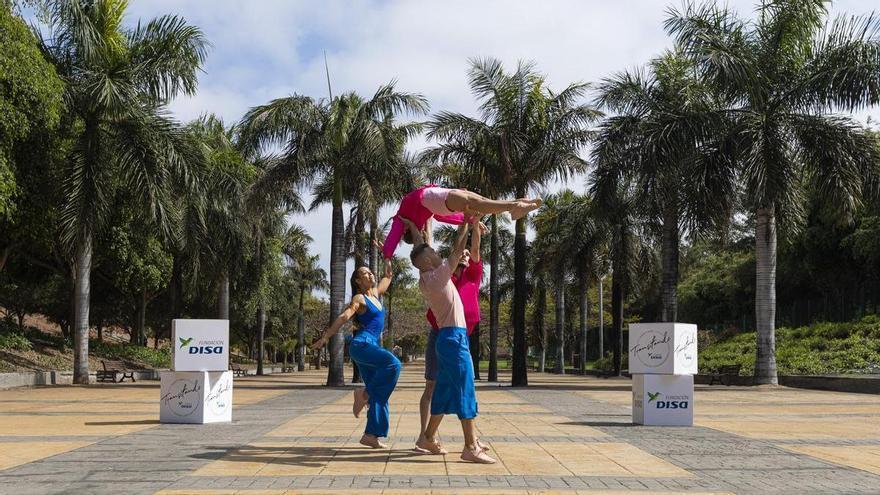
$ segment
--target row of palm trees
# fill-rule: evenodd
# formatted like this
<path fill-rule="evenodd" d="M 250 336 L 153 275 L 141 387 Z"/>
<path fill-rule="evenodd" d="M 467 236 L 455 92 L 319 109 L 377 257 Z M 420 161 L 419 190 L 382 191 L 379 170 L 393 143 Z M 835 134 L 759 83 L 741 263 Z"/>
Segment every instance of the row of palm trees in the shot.
<path fill-rule="evenodd" d="M 75 381 L 87 381 L 90 280 L 95 233 L 103 227 L 114 191 L 126 190 L 143 221 L 172 242 L 188 274 L 203 264 L 218 269 L 218 316 L 229 317 L 229 282 L 238 262 L 246 258 L 262 280 L 272 276 L 272 260 L 282 252 L 300 276 L 302 291 L 320 287 L 320 276 L 300 234 L 285 229 L 284 215 L 303 209 L 298 192 L 310 187 L 313 209 L 326 202 L 332 205 L 329 288 L 331 318 L 343 309 L 346 257 L 377 267 L 372 241 L 382 236 L 377 212 L 425 179 L 468 188 L 490 197 L 520 197 L 589 171 L 585 197 L 566 192 L 550 199 L 535 219 L 536 241 L 529 248 L 526 219 L 516 221 L 513 248 L 513 385 L 527 385 L 526 311 L 530 269 L 555 290 L 558 311 L 564 312 L 564 280 L 573 272 L 579 281 L 582 345 L 586 344 L 587 287 L 610 268 L 612 275 L 612 307 L 615 368 L 620 369 L 624 303 L 657 244 L 661 253 L 663 321 L 675 321 L 679 247 L 682 237 L 720 228 L 738 208 L 748 208 L 756 217 L 758 355 L 755 375 L 759 382 L 775 382 L 775 260 L 778 220 L 785 228 L 796 226 L 804 188 L 820 189 L 844 216 L 877 187 L 878 146 L 852 118 L 834 112 L 851 112 L 880 102 L 880 23 L 873 18 L 843 18 L 827 24 L 827 4 L 821 1 L 787 0 L 759 4 L 755 20 L 746 20 L 710 1 L 669 10 L 665 26 L 675 46 L 645 66 L 611 76 L 597 84 L 595 100 L 587 101 L 591 87 L 577 82 L 554 92 L 533 64 L 520 62 L 510 73 L 495 59 L 473 59 L 467 79 L 480 108 L 478 117 L 440 111 L 423 123 L 401 121 L 427 115 L 428 103 L 422 95 L 397 91 L 394 82 L 380 87 L 369 99 L 350 92 L 323 100 L 294 94 L 251 109 L 239 124 L 230 127 L 210 116 L 183 128 L 164 115 L 165 105 L 178 94 L 193 94 L 209 45 L 201 31 L 175 16 L 163 16 L 129 30 L 122 26 L 125 1 L 103 0 L 92 2 L 46 1 L 47 34 L 40 45 L 65 84 L 66 126 L 72 142 L 67 153 L 61 221 L 62 241 L 72 255 L 74 289 Z M 490 380 L 497 380 L 496 350 L 500 287 L 499 221 L 491 217 L 490 262 Z M 343 341 L 340 334 L 331 339 L 328 385 L 343 385 Z M 261 368 L 268 293 L 256 290 L 257 346 Z M 404 151 L 408 139 L 424 130 L 435 145 L 416 158 Z M 352 205 L 347 237 L 343 206 Z"/>

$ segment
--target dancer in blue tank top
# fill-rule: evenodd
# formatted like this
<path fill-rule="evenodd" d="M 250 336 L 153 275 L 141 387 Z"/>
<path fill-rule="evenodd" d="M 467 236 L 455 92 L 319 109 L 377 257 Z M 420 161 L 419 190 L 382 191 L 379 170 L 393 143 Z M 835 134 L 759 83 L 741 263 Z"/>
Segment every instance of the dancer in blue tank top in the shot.
<path fill-rule="evenodd" d="M 354 317 L 358 327 L 350 344 L 349 350 L 352 360 L 357 364 L 366 387 L 354 390 L 353 414 L 357 418 L 365 406 L 369 405 L 365 432 L 359 443 L 374 448 L 388 448 L 379 441 L 379 437 L 387 437 L 389 428 L 389 398 L 397 383 L 401 367 L 400 361 L 390 352 L 381 346 L 381 338 L 384 328 L 385 312 L 379 297 L 386 292 L 391 282 L 393 274 L 390 260 L 385 259 L 384 276 L 376 286 L 374 274 L 366 267 L 358 267 L 351 276 L 352 299 L 348 306 L 312 346 L 313 350 L 323 347 L 328 341 L 346 323 Z"/>

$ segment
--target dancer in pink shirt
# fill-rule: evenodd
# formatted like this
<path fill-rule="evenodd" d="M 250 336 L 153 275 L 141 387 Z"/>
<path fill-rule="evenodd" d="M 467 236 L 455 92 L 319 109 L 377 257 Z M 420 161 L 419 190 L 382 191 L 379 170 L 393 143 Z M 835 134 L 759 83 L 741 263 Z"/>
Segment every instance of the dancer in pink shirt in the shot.
<path fill-rule="evenodd" d="M 542 203 L 542 199 L 521 199 L 510 201 L 491 200 L 473 192 L 462 189 L 451 189 L 429 185 L 411 191 L 402 200 L 397 215 L 393 218 L 391 229 L 384 243 L 383 254 L 385 259 L 391 259 L 402 237 L 406 243 L 412 243 L 410 235 L 405 233 L 405 229 L 400 217 L 411 220 L 419 231 L 424 230 L 427 220 L 433 217 L 442 222 L 458 225 L 463 224 L 465 215 L 478 217 L 510 211 L 511 217 L 515 220 L 540 207 Z"/>

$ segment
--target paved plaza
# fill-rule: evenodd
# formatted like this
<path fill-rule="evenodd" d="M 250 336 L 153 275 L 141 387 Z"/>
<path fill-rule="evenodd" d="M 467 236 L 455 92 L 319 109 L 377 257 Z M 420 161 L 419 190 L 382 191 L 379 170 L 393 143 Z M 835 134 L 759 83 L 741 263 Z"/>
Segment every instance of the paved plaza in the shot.
<path fill-rule="evenodd" d="M 479 433 L 499 462 L 490 466 L 460 462 L 461 432 L 455 417 L 448 417 L 441 428 L 442 439 L 451 452 L 446 456 L 421 456 L 411 450 L 419 429 L 418 406 L 423 369 L 413 364 L 404 368 L 399 388 L 392 397 L 391 450 L 369 450 L 357 444 L 365 422 L 351 417 L 351 390 L 323 388 L 324 371 L 235 379 L 233 424 L 199 425 L 159 425 L 158 382 L 7 390 L 0 393 L 0 494 L 76 493 L 81 494 L 122 493 L 174 495 L 192 494 L 391 493 L 491 494 L 602 493 L 803 494 L 880 493 L 880 396 L 770 387 L 696 387 L 695 427 L 643 427 L 630 424 L 630 380 L 530 374 L 530 387 L 522 389 L 479 383 Z"/>

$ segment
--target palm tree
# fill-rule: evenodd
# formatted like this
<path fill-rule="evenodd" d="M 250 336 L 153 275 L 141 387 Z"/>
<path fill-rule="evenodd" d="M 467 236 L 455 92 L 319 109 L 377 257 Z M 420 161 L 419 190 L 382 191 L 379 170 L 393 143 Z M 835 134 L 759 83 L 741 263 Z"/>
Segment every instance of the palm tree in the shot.
<path fill-rule="evenodd" d="M 560 218 L 561 210 L 573 201 L 574 193 L 569 190 L 545 197 L 545 203 L 534 216 L 534 224 L 536 232 L 532 255 L 536 270 L 546 272 L 553 285 L 556 314 L 555 329 L 557 346 L 556 365 L 555 373 L 564 374 L 564 331 L 565 309 L 565 292 L 567 273 L 570 266 L 570 260 L 563 235 L 562 223 Z"/>
<path fill-rule="evenodd" d="M 606 232 L 612 276 L 612 343 L 614 373 L 620 375 L 622 366 L 624 307 L 627 294 L 635 288 L 639 280 L 634 274 L 649 273 L 654 260 L 650 248 L 646 242 L 647 237 L 644 221 L 638 208 L 639 196 L 636 192 L 635 183 L 619 172 L 624 168 L 618 163 L 630 154 L 625 147 L 618 147 L 620 141 L 614 138 L 616 129 L 612 122 L 605 121 L 600 127 L 595 145 L 591 153 L 591 157 L 596 166 L 590 179 L 590 190 L 597 213 L 597 230 Z"/>
<path fill-rule="evenodd" d="M 196 186 L 191 193 L 183 194 L 182 217 L 182 235 L 180 239 L 180 256 L 188 268 L 190 281 L 196 281 L 204 275 L 210 276 L 217 286 L 217 319 L 230 319 L 230 281 L 252 250 L 247 202 L 248 191 L 259 171 L 254 164 L 245 160 L 235 144 L 235 127 L 227 126 L 218 116 L 206 115 L 188 125 L 187 129 L 203 155 L 202 166 L 195 170 Z"/>
<path fill-rule="evenodd" d="M 74 285 L 74 383 L 88 383 L 88 351 L 90 288 L 94 235 L 102 228 L 114 187 L 125 187 L 143 203 L 146 217 L 167 229 L 171 224 L 166 214 L 171 208 L 169 185 L 175 172 L 181 171 L 190 160 L 183 134 L 177 126 L 163 114 L 163 105 L 179 93 L 194 94 L 197 84 L 197 75 L 205 58 L 208 44 L 199 29 L 189 25 L 180 17 L 167 15 L 156 18 L 133 29 L 125 29 L 122 24 L 127 2 L 118 0 L 72 1 L 50 0 L 46 4 L 48 36 L 41 40 L 43 51 L 65 83 L 67 112 L 78 123 L 70 127 L 75 143 L 68 156 L 61 220 L 62 237 L 72 256 Z"/>
<path fill-rule="evenodd" d="M 345 297 L 345 263 L 343 205 L 347 177 L 369 175 L 362 172 L 391 154 L 384 151 L 398 144 L 399 134 L 394 125 L 394 117 L 404 112 L 423 114 L 427 109 L 426 100 L 421 95 L 397 92 L 393 83 L 381 87 L 369 101 L 351 92 L 326 101 L 298 95 L 278 99 L 252 109 L 246 114 L 242 122 L 241 138 L 244 149 L 255 152 L 267 146 L 280 145 L 285 148 L 277 163 L 258 182 L 258 189 L 266 192 L 292 189 L 299 185 L 313 185 L 332 189 L 332 205 L 330 267 L 330 321 L 342 311 Z M 344 386 L 343 365 L 343 337 L 338 332 L 329 342 L 331 360 L 327 381 L 328 386 Z"/>
<path fill-rule="evenodd" d="M 617 145 L 625 149 L 626 157 L 614 162 L 624 169 L 618 172 L 635 182 L 635 192 L 644 217 L 652 224 L 659 224 L 661 243 L 662 282 L 661 287 L 661 321 L 674 322 L 677 316 L 677 291 L 679 264 L 680 229 L 684 219 L 694 224 L 716 223 L 728 218 L 735 189 L 735 177 L 732 173 L 698 174 L 693 165 L 703 163 L 698 159 L 703 147 L 712 149 L 714 135 L 706 130 L 718 130 L 718 122 L 712 120 L 716 102 L 708 87 L 695 77 L 693 63 L 679 53 L 667 52 L 650 62 L 647 70 L 625 71 L 603 80 L 598 89 L 597 106 L 615 114 L 608 118 L 606 128 L 615 131 L 604 135 L 620 141 Z M 701 200 L 712 201 L 706 205 Z"/>
<path fill-rule="evenodd" d="M 665 28 L 697 66 L 699 76 L 730 102 L 721 112 L 731 123 L 724 139 L 729 145 L 720 166 L 735 164 L 745 186 L 746 200 L 756 217 L 756 303 L 757 347 L 755 374 L 756 383 L 777 383 L 775 341 L 777 220 L 785 227 L 796 226 L 802 211 L 804 186 L 815 188 L 838 212 L 848 215 L 859 205 L 865 168 L 878 166 L 870 160 L 873 143 L 853 119 L 833 112 L 849 112 L 880 103 L 880 58 L 880 19 L 872 15 L 861 17 L 842 16 L 829 23 L 827 1 L 779 0 L 757 4 L 755 20 L 744 20 L 713 2 L 687 3 L 680 9 L 670 9 Z"/>
<path fill-rule="evenodd" d="M 500 61 L 492 59 L 471 60 L 469 79 L 471 91 L 480 102 L 481 119 L 445 112 L 438 114 L 428 126 L 428 137 L 446 144 L 438 153 L 447 160 L 467 165 L 476 164 L 492 172 L 488 175 L 498 193 L 525 197 L 529 192 L 553 179 L 564 179 L 585 169 L 586 163 L 577 155 L 591 137 L 587 127 L 600 113 L 588 105 L 579 103 L 587 88 L 585 84 L 571 84 L 558 94 L 545 87 L 545 77 L 536 72 L 533 64 L 520 62 L 512 74 L 506 74 Z M 515 282 L 514 287 L 514 313 L 513 386 L 528 385 L 525 311 L 527 286 L 526 279 L 526 218 L 516 221 L 516 239 L 514 247 Z"/>
<path fill-rule="evenodd" d="M 305 371 L 305 357 L 306 349 L 304 315 L 304 304 L 305 294 L 315 290 L 328 290 L 327 276 L 326 272 L 319 266 L 319 255 L 309 256 L 307 255 L 294 258 L 294 264 L 290 267 L 295 273 L 299 292 L 297 322 L 297 366 L 299 371 Z"/>

